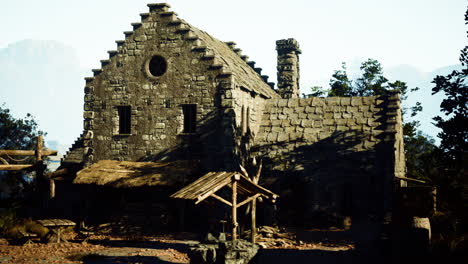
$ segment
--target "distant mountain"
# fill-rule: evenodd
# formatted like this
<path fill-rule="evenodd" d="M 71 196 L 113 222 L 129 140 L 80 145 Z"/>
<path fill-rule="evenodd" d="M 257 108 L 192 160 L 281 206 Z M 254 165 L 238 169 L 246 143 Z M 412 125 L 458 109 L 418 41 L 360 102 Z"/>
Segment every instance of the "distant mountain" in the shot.
<path fill-rule="evenodd" d="M 438 115 L 443 115 L 440 111 L 440 103 L 445 97 L 443 93 L 439 93 L 435 95 L 432 95 L 432 88 L 434 87 L 433 80 L 437 75 L 446 75 L 452 72 L 452 71 L 461 69 L 461 65 L 453 65 L 440 68 L 430 72 L 423 72 L 412 66 L 408 65 L 400 65 L 386 69 L 384 75 L 392 81 L 399 80 L 406 82 L 409 88 L 419 87 L 421 90 L 409 94 L 407 102 L 405 106 L 408 107 L 413 106 L 417 101 L 421 102 L 423 109 L 422 113 L 418 114 L 415 119 L 420 121 L 421 125 L 420 129 L 427 134 L 431 136 L 438 141 L 436 137 L 440 130 L 432 124 L 433 122 L 432 118 Z"/>
<path fill-rule="evenodd" d="M 15 117 L 22 118 L 27 113 L 31 113 L 39 123 L 40 129 L 48 132 L 46 139 L 58 141 L 62 144 L 71 145 L 73 141 L 82 131 L 82 117 L 84 77 L 84 71 L 80 68 L 78 59 L 73 48 L 56 41 L 40 40 L 23 40 L 11 44 L 4 48 L 0 49 L 0 104 L 6 103 L 6 107 L 10 108 Z"/>

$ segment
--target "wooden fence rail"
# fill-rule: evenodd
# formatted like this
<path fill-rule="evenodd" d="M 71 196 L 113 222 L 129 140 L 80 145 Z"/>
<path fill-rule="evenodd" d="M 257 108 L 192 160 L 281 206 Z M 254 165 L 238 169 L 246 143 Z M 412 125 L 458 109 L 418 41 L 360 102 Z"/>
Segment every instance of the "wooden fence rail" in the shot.
<path fill-rule="evenodd" d="M 14 171 L 27 169 L 36 166 L 33 164 L 9 164 L 5 158 L 2 158 L 2 156 L 6 157 L 13 156 L 35 156 L 35 163 L 42 161 L 43 156 L 57 155 L 57 151 L 53 150 L 43 150 L 43 136 L 39 135 L 37 139 L 36 150 L 0 150 L 0 165 L 0 171 Z"/>

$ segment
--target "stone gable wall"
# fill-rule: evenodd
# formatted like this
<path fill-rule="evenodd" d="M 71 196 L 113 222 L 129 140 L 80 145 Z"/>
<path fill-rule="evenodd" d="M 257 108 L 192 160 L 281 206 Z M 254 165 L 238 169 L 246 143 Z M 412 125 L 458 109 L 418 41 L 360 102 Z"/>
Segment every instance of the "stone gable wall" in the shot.
<path fill-rule="evenodd" d="M 218 132 L 220 116 L 221 97 L 218 93 L 218 84 L 228 76 L 220 76 L 221 70 L 212 66 L 214 63 L 211 57 L 207 57 L 206 49 L 187 24 L 177 18 L 173 12 L 167 12 L 167 6 L 162 5 L 153 7 L 153 12 L 142 14 L 142 23 L 134 23 L 134 30 L 126 33 L 126 39 L 118 42 L 118 51 L 110 51 L 110 60 L 104 60 L 102 69 L 94 70 L 95 76 L 87 79 L 85 98 L 84 126 L 87 137 L 85 154 L 90 162 L 104 159 L 135 160 L 150 159 L 155 156 L 171 153 L 196 141 L 199 148 L 194 152 L 216 152 L 220 147 L 215 137 L 209 137 L 211 141 L 201 145 L 200 140 L 204 135 Z M 182 104 L 197 104 L 197 135 L 182 135 L 183 121 Z M 118 117 L 117 106 L 131 105 L 131 135 L 118 135 Z M 149 75 L 146 65 L 153 55 L 163 56 L 167 62 L 167 72 L 159 77 Z M 196 158 L 189 155 L 185 158 Z"/>

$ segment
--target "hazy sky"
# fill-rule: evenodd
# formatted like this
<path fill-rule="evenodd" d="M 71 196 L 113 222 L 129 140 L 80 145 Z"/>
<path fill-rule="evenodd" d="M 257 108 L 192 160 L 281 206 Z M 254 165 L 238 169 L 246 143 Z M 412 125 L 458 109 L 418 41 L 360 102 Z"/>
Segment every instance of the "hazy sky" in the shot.
<path fill-rule="evenodd" d="M 371 57 L 380 60 L 385 68 L 401 64 L 408 64 L 424 71 L 430 71 L 437 68 L 458 63 L 459 50 L 467 43 L 464 22 L 464 13 L 467 7 L 467 0 L 289 0 L 234 0 L 175 0 L 168 1 L 174 11 L 183 19 L 223 41 L 235 41 L 242 50 L 276 82 L 276 61 L 275 40 L 283 38 L 294 37 L 299 41 L 303 52 L 301 56 L 301 87 L 326 84 L 334 70 L 339 68 L 342 60 L 355 65 L 360 60 Z M 0 47 L 4 47 L 10 43 L 24 39 L 57 40 L 75 48 L 83 67 L 88 69 L 91 76 L 91 69 L 100 67 L 99 60 L 107 58 L 107 50 L 116 49 L 115 40 L 124 39 L 123 31 L 132 29 L 130 22 L 140 22 L 139 13 L 147 12 L 147 0 L 17 0 L 13 1 L 2 0 L 0 11 Z"/>

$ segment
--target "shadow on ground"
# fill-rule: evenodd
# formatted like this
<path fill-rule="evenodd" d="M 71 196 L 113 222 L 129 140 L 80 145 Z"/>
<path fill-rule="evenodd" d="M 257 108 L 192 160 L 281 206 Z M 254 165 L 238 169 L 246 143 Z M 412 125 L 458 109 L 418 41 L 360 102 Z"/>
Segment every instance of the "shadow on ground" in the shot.
<path fill-rule="evenodd" d="M 116 263 L 141 264 L 145 264 L 149 263 L 153 264 L 158 264 L 169 263 L 173 264 L 175 262 L 171 262 L 163 260 L 158 257 L 150 256 L 113 256 L 115 257 L 109 256 L 105 256 L 89 255 L 91 256 L 86 256 L 81 259 L 81 260 L 85 264 L 112 264 Z"/>
<path fill-rule="evenodd" d="M 198 242 L 190 241 L 181 241 L 177 243 L 169 243 L 158 241 L 152 241 L 130 240 L 88 240 L 88 243 L 113 248 L 131 248 L 154 249 L 159 249 L 163 250 L 168 249 L 174 249 L 184 253 L 188 253 L 189 247 L 193 244 Z"/>
<path fill-rule="evenodd" d="M 262 249 L 256 256 L 252 262 L 256 264 L 265 263 L 273 264 L 278 263 L 292 263 L 296 264 L 309 263 L 325 263 L 329 264 L 336 263 L 367 263 L 355 256 L 354 252 L 346 251 L 340 251 L 332 252 L 334 251 L 316 250 L 305 250 L 283 249 Z"/>

